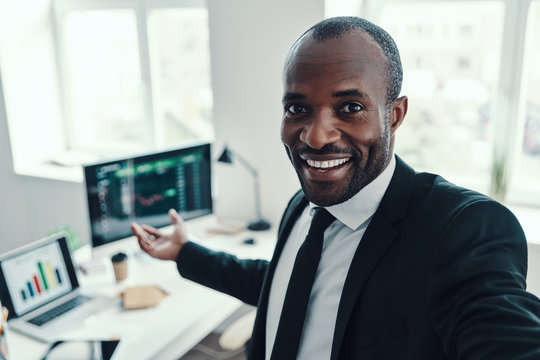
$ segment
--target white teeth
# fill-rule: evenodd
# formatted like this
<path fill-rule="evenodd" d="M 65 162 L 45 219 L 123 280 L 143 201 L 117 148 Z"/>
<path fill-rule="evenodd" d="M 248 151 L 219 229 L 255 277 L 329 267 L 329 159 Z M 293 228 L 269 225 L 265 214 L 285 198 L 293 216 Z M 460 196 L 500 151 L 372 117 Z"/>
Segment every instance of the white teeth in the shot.
<path fill-rule="evenodd" d="M 308 165 L 312 167 L 325 169 L 328 168 L 336 167 L 350 160 L 348 159 L 350 158 L 343 158 L 339 159 L 335 159 L 326 161 L 316 161 L 308 159 L 306 160 Z"/>

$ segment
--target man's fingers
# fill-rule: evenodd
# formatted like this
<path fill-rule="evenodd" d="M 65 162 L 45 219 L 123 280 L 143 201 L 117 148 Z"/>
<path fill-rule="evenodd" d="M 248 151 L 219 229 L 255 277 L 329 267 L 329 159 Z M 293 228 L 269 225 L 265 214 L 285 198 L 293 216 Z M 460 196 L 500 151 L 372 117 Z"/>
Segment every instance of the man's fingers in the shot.
<path fill-rule="evenodd" d="M 147 225 L 141 225 L 142 229 L 155 238 L 160 237 L 161 235 L 160 231 L 157 229 L 151 226 Z"/>
<path fill-rule="evenodd" d="M 169 215 L 173 224 L 175 225 L 179 225 L 183 224 L 183 220 L 179 214 L 177 213 L 175 209 L 170 209 L 169 211 Z"/>
<path fill-rule="evenodd" d="M 131 229 L 135 236 L 137 237 L 138 241 L 140 247 L 146 250 L 150 249 L 152 247 L 152 243 L 149 237 L 147 232 L 138 224 L 134 222 L 132 223 L 131 224 Z"/>
<path fill-rule="evenodd" d="M 144 231 L 141 226 L 137 223 L 136 222 L 132 222 L 130 225 L 132 232 L 136 237 L 140 239 L 140 237 L 144 235 Z"/>

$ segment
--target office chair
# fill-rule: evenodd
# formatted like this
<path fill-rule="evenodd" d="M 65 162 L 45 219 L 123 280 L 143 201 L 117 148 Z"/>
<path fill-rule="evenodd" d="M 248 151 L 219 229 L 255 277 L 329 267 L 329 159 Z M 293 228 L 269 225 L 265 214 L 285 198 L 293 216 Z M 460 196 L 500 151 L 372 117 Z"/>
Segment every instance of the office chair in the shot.
<path fill-rule="evenodd" d="M 215 350 L 205 345 L 201 344 L 196 345 L 193 349 L 199 351 L 213 359 L 230 359 L 243 353 L 246 349 L 251 336 L 255 320 L 256 311 L 252 310 L 236 320 L 224 330 L 219 338 L 218 343 L 222 350 Z"/>

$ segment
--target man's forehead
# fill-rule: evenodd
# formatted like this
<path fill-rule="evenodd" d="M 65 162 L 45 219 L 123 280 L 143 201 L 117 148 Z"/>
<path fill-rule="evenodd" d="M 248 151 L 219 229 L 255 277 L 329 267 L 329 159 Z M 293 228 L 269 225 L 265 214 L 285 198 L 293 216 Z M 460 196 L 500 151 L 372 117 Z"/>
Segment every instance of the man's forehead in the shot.
<path fill-rule="evenodd" d="M 338 37 L 322 40 L 315 39 L 308 33 L 301 38 L 290 51 L 284 70 L 284 86 L 289 87 L 305 80 L 314 81 L 331 78 L 334 84 L 345 83 L 351 81 L 355 82 L 359 79 L 373 83 L 385 78 L 386 59 L 382 50 L 377 42 L 368 34 L 359 30 L 353 30 Z M 344 84 L 344 88 L 348 87 Z"/>
<path fill-rule="evenodd" d="M 371 58 L 372 61 L 380 61 L 385 62 L 385 56 L 379 44 L 369 34 L 362 30 L 358 29 L 353 29 L 339 36 L 321 40 L 313 38 L 311 31 L 305 34 L 292 46 L 287 57 L 286 66 L 294 62 L 310 59 L 349 57 L 354 57 L 360 61 L 364 58 Z"/>

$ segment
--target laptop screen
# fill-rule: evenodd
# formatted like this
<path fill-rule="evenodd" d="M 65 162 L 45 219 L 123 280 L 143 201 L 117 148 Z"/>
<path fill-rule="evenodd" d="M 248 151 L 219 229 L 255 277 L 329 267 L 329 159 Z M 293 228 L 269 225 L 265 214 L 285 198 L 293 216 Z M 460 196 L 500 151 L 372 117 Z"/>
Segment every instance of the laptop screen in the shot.
<path fill-rule="evenodd" d="M 78 284 L 66 240 L 62 234 L 33 243 L 0 258 L 0 268 L 1 300 L 16 316 L 20 316 L 41 306 L 73 290 Z"/>

